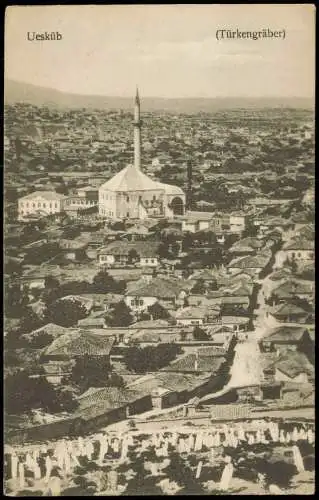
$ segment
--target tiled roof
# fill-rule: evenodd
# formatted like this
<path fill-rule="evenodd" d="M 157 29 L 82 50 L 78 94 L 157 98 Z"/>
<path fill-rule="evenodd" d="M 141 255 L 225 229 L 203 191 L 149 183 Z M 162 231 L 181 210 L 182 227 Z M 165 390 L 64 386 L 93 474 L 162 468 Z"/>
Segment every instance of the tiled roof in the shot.
<path fill-rule="evenodd" d="M 82 295 L 67 295 L 63 297 L 58 299 L 57 302 L 59 302 L 67 300 L 67 301 L 80 302 L 88 311 L 91 309 L 92 309 L 94 303 L 93 300 L 87 297 L 83 297 Z"/>
<path fill-rule="evenodd" d="M 72 239 L 60 239 L 59 241 L 59 245 L 61 249 L 70 250 L 74 250 L 86 248 L 90 242 L 91 238 L 89 237 L 78 237 L 80 238 Z"/>
<path fill-rule="evenodd" d="M 264 245 L 264 241 L 257 238 L 249 237 L 248 237 L 234 243 L 230 248 L 230 252 L 233 252 L 239 250 L 243 250 L 247 249 L 256 250 L 262 248 Z"/>
<path fill-rule="evenodd" d="M 268 276 L 272 281 L 275 281 L 289 278 L 291 276 L 292 272 L 290 269 L 290 268 L 285 267 L 283 268 L 282 268 L 277 271 L 275 271 Z"/>
<path fill-rule="evenodd" d="M 222 299 L 222 305 L 231 304 L 241 305 L 248 306 L 250 302 L 249 297 L 247 296 L 240 296 L 234 295 L 236 296 L 224 296 Z"/>
<path fill-rule="evenodd" d="M 272 314 L 276 316 L 283 316 L 291 314 L 302 314 L 307 315 L 307 313 L 302 307 L 289 303 L 284 303 L 279 305 L 273 309 Z"/>
<path fill-rule="evenodd" d="M 274 362 L 273 366 L 289 377 L 293 378 L 302 373 L 305 373 L 310 376 L 314 376 L 314 368 L 307 359 L 306 355 L 300 352 L 296 351 L 289 351 Z"/>
<path fill-rule="evenodd" d="M 107 387 L 101 388 L 91 388 L 81 395 L 77 399 L 79 403 L 80 411 L 96 405 L 102 405 L 104 409 L 112 409 L 117 408 L 123 406 L 132 401 L 138 399 L 136 392 L 125 389 L 127 388 Z"/>
<path fill-rule="evenodd" d="M 142 283 L 134 289 L 126 293 L 126 295 L 131 296 L 147 297 L 168 298 L 173 298 L 177 296 L 182 290 L 189 290 L 193 285 L 192 281 L 175 279 L 163 278 L 154 278 L 148 283 Z"/>
<path fill-rule="evenodd" d="M 19 199 L 24 200 L 31 200 L 35 198 L 36 197 L 41 197 L 49 201 L 54 200 L 67 198 L 64 195 L 57 193 L 53 191 L 36 191 L 34 192 Z"/>
<path fill-rule="evenodd" d="M 88 332 L 78 331 L 73 331 L 64 334 L 52 342 L 50 346 L 45 351 L 45 355 L 50 356 L 69 356 L 67 357 L 88 355 L 99 356 L 105 356 L 109 355 L 115 339 L 107 335 L 104 336 L 100 335 L 95 335 Z"/>
<path fill-rule="evenodd" d="M 214 276 L 210 270 L 205 269 L 203 270 L 197 271 L 188 278 L 196 281 L 197 280 L 212 281 L 216 281 L 216 277 Z"/>
<path fill-rule="evenodd" d="M 199 374 L 195 376 L 191 374 L 171 372 L 164 372 L 160 371 L 155 375 L 148 375 L 139 379 L 127 387 L 144 395 L 151 394 L 153 390 L 159 387 L 163 387 L 175 392 L 179 392 L 187 390 L 192 390 L 200 386 L 209 380 L 210 374 Z"/>
<path fill-rule="evenodd" d="M 289 297 L 301 294 L 307 294 L 311 295 L 314 291 L 314 283 L 307 281 L 294 280 L 290 280 L 283 283 L 273 290 L 273 293 L 280 297 Z"/>
<path fill-rule="evenodd" d="M 139 321 L 129 326 L 130 330 L 132 328 L 136 329 L 134 328 L 140 329 L 138 328 L 143 328 L 147 329 L 148 328 L 152 328 L 150 329 L 161 327 L 165 327 L 169 326 L 169 324 L 166 320 L 160 319 L 156 319 L 158 320 L 151 320 Z"/>
<path fill-rule="evenodd" d="M 68 329 L 64 327 L 57 325 L 53 323 L 49 323 L 25 335 L 25 337 L 29 337 L 32 338 L 32 337 L 40 335 L 45 334 L 51 335 L 53 337 L 59 337 L 64 334 L 68 332 Z"/>
<path fill-rule="evenodd" d="M 218 315 L 219 313 L 218 311 L 214 313 L 210 311 L 207 307 L 194 307 L 188 306 L 190 307 L 184 307 L 180 309 L 176 312 L 175 317 L 178 319 L 189 319 L 194 318 L 199 319 L 203 319 L 210 315 Z"/>
<path fill-rule="evenodd" d="M 101 317 L 97 317 L 92 315 L 88 317 L 78 321 L 77 325 L 80 327 L 90 326 L 94 326 L 98 327 L 103 328 L 105 324 L 105 320 L 104 317 L 105 313 L 101 313 L 104 315 Z"/>
<path fill-rule="evenodd" d="M 262 340 L 274 342 L 277 341 L 297 341 L 301 339 L 306 329 L 301 326 L 283 326 L 275 328 L 269 335 Z"/>
<path fill-rule="evenodd" d="M 216 357 L 223 356 L 227 355 L 227 349 L 223 347 L 209 346 L 207 347 L 201 347 L 197 349 L 197 354 L 198 352 L 199 357 L 206 357 L 204 356 L 212 357 Z"/>
<path fill-rule="evenodd" d="M 269 261 L 271 256 L 271 252 L 267 254 L 265 253 L 267 252 L 260 252 L 260 253 L 254 256 L 241 257 L 230 262 L 227 267 L 230 268 L 238 268 L 246 270 L 247 269 L 253 269 L 264 268 L 267 264 Z"/>
<path fill-rule="evenodd" d="M 99 249 L 98 253 L 101 255 L 124 255 L 128 256 L 131 251 L 135 251 L 141 257 L 156 257 L 158 252 L 159 244 L 158 242 L 145 241 L 141 242 L 128 242 L 122 240 L 113 242 L 105 247 Z"/>
<path fill-rule="evenodd" d="M 223 314 L 222 319 L 222 323 L 226 325 L 229 324 L 233 324 L 237 325 L 246 324 L 248 323 L 250 319 L 249 317 L 241 316 L 224 316 Z"/>
<path fill-rule="evenodd" d="M 311 241 L 307 239 L 297 238 L 289 241 L 284 245 L 283 249 L 286 250 L 294 250 L 298 251 L 299 250 L 303 250 L 314 251 L 314 241 Z"/>
<path fill-rule="evenodd" d="M 162 368 L 161 372 L 162 371 L 187 372 L 202 372 L 217 373 L 226 361 L 224 357 L 220 356 L 198 356 L 194 353 L 195 354 L 188 354 L 172 362 L 168 367 Z M 197 362 L 197 368 L 196 365 L 196 360 Z"/>

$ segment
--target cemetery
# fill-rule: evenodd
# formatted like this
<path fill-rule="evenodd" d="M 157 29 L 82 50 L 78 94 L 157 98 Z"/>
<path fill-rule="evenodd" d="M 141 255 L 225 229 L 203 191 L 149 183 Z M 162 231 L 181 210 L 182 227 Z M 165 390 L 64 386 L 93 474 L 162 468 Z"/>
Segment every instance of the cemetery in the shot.
<path fill-rule="evenodd" d="M 11 496 L 42 496 L 42 492 L 51 496 L 67 496 L 73 491 L 91 496 L 148 494 L 175 494 L 184 492 L 202 494 L 247 491 L 249 485 L 261 494 L 283 494 L 298 483 L 313 479 L 315 434 L 313 423 L 286 423 L 267 419 L 215 424 L 200 428 L 182 426 L 173 431 L 166 430 L 156 433 L 145 433 L 131 429 L 123 432 L 115 431 L 102 432 L 86 438 L 65 439 L 47 444 L 33 444 L 18 447 L 5 446 L 5 492 Z"/>

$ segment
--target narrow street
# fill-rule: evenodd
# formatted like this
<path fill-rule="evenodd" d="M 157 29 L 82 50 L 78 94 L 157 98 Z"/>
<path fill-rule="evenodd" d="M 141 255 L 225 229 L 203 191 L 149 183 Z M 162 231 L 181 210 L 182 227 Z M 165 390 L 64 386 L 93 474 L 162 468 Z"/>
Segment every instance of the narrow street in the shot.
<path fill-rule="evenodd" d="M 267 277 L 259 281 L 261 287 L 258 293 L 256 301 L 257 308 L 255 310 L 256 318 L 254 321 L 254 330 L 248 337 L 248 339 L 238 343 L 235 348 L 235 354 L 232 366 L 230 370 L 230 379 L 226 385 L 218 391 L 207 395 L 200 399 L 203 402 L 220 397 L 232 389 L 260 383 L 262 376 L 260 358 L 259 341 L 266 333 L 271 328 L 277 324 L 275 319 L 267 317 L 267 306 L 265 302 L 264 296 L 275 284 Z M 185 405 L 181 404 L 179 405 L 161 410 L 154 409 L 150 411 L 133 417 L 136 422 L 151 417 L 165 415 Z M 116 428 L 121 427 L 121 424 L 114 424 Z"/>
<path fill-rule="evenodd" d="M 265 302 L 265 296 L 274 285 L 268 276 L 259 281 L 261 287 L 258 293 L 256 301 L 256 308 L 253 312 L 257 315 L 254 321 L 254 329 L 253 334 L 249 335 L 248 339 L 238 343 L 235 349 L 235 353 L 233 365 L 230 371 L 231 378 L 225 386 L 219 391 L 205 396 L 201 401 L 219 397 L 232 389 L 249 385 L 258 384 L 261 380 L 263 374 L 261 370 L 259 342 L 265 335 L 267 331 L 275 326 L 277 322 L 274 318 L 266 316 L 268 307 Z M 276 261 L 276 253 L 274 256 L 274 264 L 269 274 L 272 274 Z"/>

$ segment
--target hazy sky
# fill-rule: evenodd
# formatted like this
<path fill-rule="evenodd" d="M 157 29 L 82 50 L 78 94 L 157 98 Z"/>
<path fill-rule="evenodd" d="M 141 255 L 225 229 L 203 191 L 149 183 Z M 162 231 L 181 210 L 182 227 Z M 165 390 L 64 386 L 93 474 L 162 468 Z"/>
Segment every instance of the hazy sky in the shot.
<path fill-rule="evenodd" d="M 235 97 L 239 96 L 258 97 L 262 96 L 313 97 L 315 85 L 315 8 L 310 5 L 272 5 L 245 4 L 241 5 L 200 5 L 106 6 L 102 5 L 84 6 L 42 6 L 8 7 L 6 11 L 5 42 L 5 77 L 12 79 L 74 93 L 125 96 L 131 96 L 137 83 L 143 96 L 182 97 Z M 286 39 L 236 40 L 216 41 L 216 29 L 237 29 L 258 31 L 265 27 L 274 30 L 286 30 Z M 27 40 L 27 32 L 41 32 L 46 31 L 59 31 L 64 38 L 60 41 L 31 42 Z"/>

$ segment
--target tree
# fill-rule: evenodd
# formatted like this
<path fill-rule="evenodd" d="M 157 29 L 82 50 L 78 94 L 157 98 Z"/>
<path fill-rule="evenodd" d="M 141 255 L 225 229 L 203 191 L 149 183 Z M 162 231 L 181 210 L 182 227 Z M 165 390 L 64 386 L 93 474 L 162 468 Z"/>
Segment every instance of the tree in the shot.
<path fill-rule="evenodd" d="M 46 332 L 43 332 L 39 335 L 37 335 L 31 338 L 28 343 L 28 347 L 32 348 L 33 349 L 42 349 L 50 345 L 54 339 L 54 337 Z"/>
<path fill-rule="evenodd" d="M 136 373 L 145 373 L 151 371 L 155 371 L 166 366 L 175 359 L 177 355 L 182 353 L 182 349 L 177 344 L 160 344 L 156 346 L 138 347 L 133 346 L 128 348 L 125 353 L 124 360 L 125 365 L 130 371 L 134 371 Z"/>
<path fill-rule="evenodd" d="M 180 339 L 181 341 L 185 341 L 187 336 L 187 333 L 186 332 L 182 330 L 180 333 Z"/>
<path fill-rule="evenodd" d="M 204 280 L 202 279 L 198 279 L 198 280 L 195 284 L 191 291 L 191 292 L 195 294 L 199 294 L 202 295 L 206 293 L 207 288 Z"/>
<path fill-rule="evenodd" d="M 4 403 L 6 414 L 17 415 L 27 412 L 33 409 L 40 409 L 53 413 L 65 410 L 70 410 L 72 406 L 72 396 L 68 393 L 66 393 L 60 389 L 55 389 L 45 378 L 41 376 L 37 378 L 30 378 L 28 371 L 21 370 L 13 374 L 7 375 L 5 382 L 5 394 Z"/>
<path fill-rule="evenodd" d="M 178 485 L 182 487 L 182 490 L 178 491 L 178 495 L 188 494 L 199 495 L 203 495 L 205 492 L 199 482 L 195 478 L 194 473 L 191 468 L 187 465 L 182 457 L 177 453 L 175 452 L 170 455 L 170 465 L 164 470 L 170 480 L 177 482 Z"/>
<path fill-rule="evenodd" d="M 134 317 L 133 317 L 129 308 L 122 299 L 120 302 L 112 304 L 111 310 L 109 312 L 106 316 L 105 319 L 108 325 L 111 326 L 122 327 L 129 326 L 133 321 Z"/>
<path fill-rule="evenodd" d="M 19 318 L 23 313 L 26 309 L 27 304 L 29 303 L 29 299 L 26 287 L 21 291 L 20 285 L 15 283 L 9 283 L 5 288 L 5 312 L 8 317 Z"/>
<path fill-rule="evenodd" d="M 109 379 L 111 372 L 111 365 L 108 357 L 100 356 L 92 356 L 86 355 L 76 359 L 75 365 L 73 367 L 70 377 L 70 381 L 79 387 L 83 391 L 87 390 L 90 387 L 104 387 L 109 385 Z M 116 384 L 115 378 L 113 380 Z"/>
<path fill-rule="evenodd" d="M 203 329 L 198 326 L 195 326 L 193 332 L 193 336 L 194 340 L 203 341 L 209 340 L 210 338 L 210 337 Z"/>
<path fill-rule="evenodd" d="M 54 323 L 60 326 L 68 327 L 75 326 L 80 319 L 84 319 L 87 315 L 87 311 L 85 307 L 79 300 L 73 299 L 59 299 L 54 302 L 48 306 L 47 321 Z"/>
<path fill-rule="evenodd" d="M 47 276 L 44 281 L 44 288 L 46 289 L 51 288 L 49 289 L 59 288 L 60 284 L 58 279 L 52 276 Z"/>
<path fill-rule="evenodd" d="M 150 315 L 153 320 L 162 319 L 168 319 L 170 316 L 167 310 L 162 305 L 157 302 L 156 302 L 147 308 Z"/>
<path fill-rule="evenodd" d="M 126 287 L 126 283 L 124 280 L 118 281 L 114 280 L 114 278 L 105 270 L 101 270 L 94 276 L 93 281 L 92 288 L 95 293 L 105 293 L 109 292 L 116 293 L 120 293 L 124 291 Z"/>
<path fill-rule="evenodd" d="M 44 323 L 44 319 L 40 319 L 34 311 L 29 307 L 23 311 L 18 327 L 20 334 L 26 334 L 31 332 L 41 327 Z"/>

